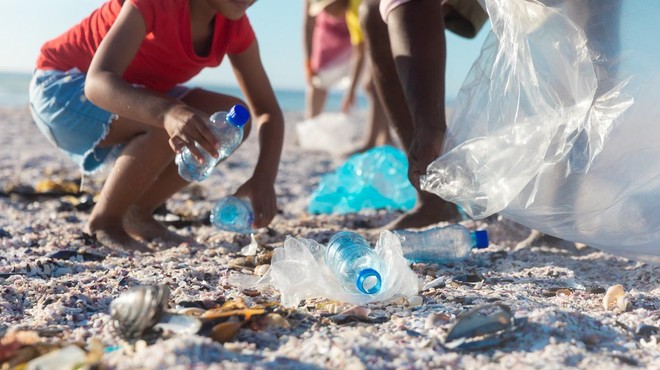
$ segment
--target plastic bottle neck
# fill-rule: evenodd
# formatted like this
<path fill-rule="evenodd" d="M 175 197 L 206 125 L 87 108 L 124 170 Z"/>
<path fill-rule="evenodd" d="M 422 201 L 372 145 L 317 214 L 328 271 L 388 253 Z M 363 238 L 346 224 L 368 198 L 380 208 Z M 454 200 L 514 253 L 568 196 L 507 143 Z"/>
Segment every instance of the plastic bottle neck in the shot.
<path fill-rule="evenodd" d="M 359 291 L 365 294 L 375 294 L 379 292 L 381 288 L 382 284 L 382 280 L 380 275 L 375 269 L 367 268 L 359 271 L 357 280 L 356 281 L 356 285 Z"/>

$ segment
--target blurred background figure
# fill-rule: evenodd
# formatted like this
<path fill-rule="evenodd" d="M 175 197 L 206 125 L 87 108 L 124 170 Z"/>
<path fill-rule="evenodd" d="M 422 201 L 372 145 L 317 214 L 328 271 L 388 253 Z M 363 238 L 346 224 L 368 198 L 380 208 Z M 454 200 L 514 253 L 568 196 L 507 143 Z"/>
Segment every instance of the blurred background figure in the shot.
<path fill-rule="evenodd" d="M 306 0 L 305 9 L 305 55 L 309 56 L 306 64 L 308 87 L 307 107 L 305 117 L 312 118 L 322 111 L 328 88 L 343 78 L 348 77 L 347 89 L 341 104 L 342 112 L 348 114 L 355 107 L 358 87 L 362 82 L 368 101 L 367 130 L 361 144 L 353 153 L 359 153 L 377 146 L 394 144 L 383 105 L 375 92 L 370 67 L 366 57 L 366 46 L 358 15 L 358 10 L 363 0 Z M 339 26 L 342 21 L 348 37 L 349 59 L 345 57 L 343 45 L 339 46 L 337 41 L 344 31 Z"/>

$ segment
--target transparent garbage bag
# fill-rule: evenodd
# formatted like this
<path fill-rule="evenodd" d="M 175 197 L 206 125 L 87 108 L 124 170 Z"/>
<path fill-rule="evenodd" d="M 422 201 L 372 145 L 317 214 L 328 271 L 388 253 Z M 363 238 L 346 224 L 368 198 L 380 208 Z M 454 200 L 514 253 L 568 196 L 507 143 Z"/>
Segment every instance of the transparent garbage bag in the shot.
<path fill-rule="evenodd" d="M 297 137 L 299 146 L 304 149 L 314 151 L 324 151 L 336 155 L 344 154 L 354 149 L 354 144 L 361 135 L 364 130 L 365 115 L 361 112 L 355 112 L 350 114 L 346 114 L 337 112 L 324 112 L 315 117 L 297 123 L 296 128 Z"/>
<path fill-rule="evenodd" d="M 532 1 L 480 0 L 491 18 L 492 30 L 457 97 L 454 112 L 449 122 L 442 155 L 431 164 L 421 182 L 423 188 L 459 205 L 473 218 L 484 218 L 495 213 L 551 235 L 645 261 L 660 262 L 660 126 L 660 32 L 660 3 L 655 0 L 540 0 Z"/>
<path fill-rule="evenodd" d="M 257 286 L 271 285 L 281 293 L 281 304 L 286 307 L 297 307 L 302 300 L 314 298 L 324 298 L 354 304 L 363 304 L 371 302 L 386 301 L 399 297 L 409 297 L 414 295 L 418 292 L 420 283 L 416 274 L 412 271 L 403 255 L 398 237 L 387 230 L 381 232 L 379 240 L 376 245 L 375 250 L 383 261 L 383 268 L 381 272 L 382 286 L 377 294 L 348 293 L 344 291 L 336 275 L 332 273 L 324 261 L 325 245 L 320 244 L 313 240 L 288 236 L 285 241 L 283 247 L 275 249 L 269 271 L 258 281 Z"/>

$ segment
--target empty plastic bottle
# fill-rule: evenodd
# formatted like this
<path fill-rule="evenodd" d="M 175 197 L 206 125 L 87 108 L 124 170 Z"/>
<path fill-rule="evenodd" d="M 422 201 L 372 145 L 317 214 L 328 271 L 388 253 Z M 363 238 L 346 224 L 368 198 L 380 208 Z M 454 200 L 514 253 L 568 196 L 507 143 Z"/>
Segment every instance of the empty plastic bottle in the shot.
<path fill-rule="evenodd" d="M 418 231 L 396 230 L 394 233 L 399 237 L 404 257 L 413 262 L 423 262 L 440 263 L 463 258 L 468 256 L 472 248 L 478 248 L 480 249 L 488 247 L 488 238 L 486 230 L 480 230 L 472 232 L 460 224 L 454 224 L 449 226 L 432 228 L 422 231 Z"/>
<path fill-rule="evenodd" d="M 230 231 L 240 233 L 248 234 L 252 232 L 253 216 L 253 211 L 249 200 L 238 198 L 234 196 L 228 196 L 219 200 L 215 205 L 211 212 L 210 219 L 211 223 L 216 227 L 222 230 Z"/>
<path fill-rule="evenodd" d="M 175 161 L 178 166 L 179 175 L 187 181 L 201 181 L 209 177 L 213 169 L 218 162 L 228 157 L 241 144 L 243 137 L 243 127 L 249 119 L 250 115 L 247 109 L 240 105 L 234 105 L 229 112 L 216 112 L 210 118 L 211 123 L 210 127 L 213 133 L 219 141 L 221 146 L 218 152 L 219 156 L 216 158 L 206 152 L 199 144 L 195 143 L 196 147 L 200 150 L 203 156 L 203 161 L 199 163 L 187 147 L 176 155 Z"/>
<path fill-rule="evenodd" d="M 334 235 L 329 242 L 325 254 L 325 261 L 330 270 L 334 272 L 338 277 L 343 288 L 346 292 L 353 293 L 375 294 L 380 291 L 382 284 L 382 279 L 379 271 L 384 267 L 381 259 L 369 245 L 367 241 L 360 235 L 349 231 L 343 231 Z"/>

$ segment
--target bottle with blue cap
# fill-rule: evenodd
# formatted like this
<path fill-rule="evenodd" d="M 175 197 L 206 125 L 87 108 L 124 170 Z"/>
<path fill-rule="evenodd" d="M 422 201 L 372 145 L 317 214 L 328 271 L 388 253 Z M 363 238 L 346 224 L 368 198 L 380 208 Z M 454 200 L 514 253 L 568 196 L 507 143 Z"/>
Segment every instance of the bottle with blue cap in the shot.
<path fill-rule="evenodd" d="M 468 256 L 472 248 L 476 248 L 480 249 L 485 248 L 489 245 L 487 231 L 485 230 L 479 230 L 472 232 L 460 224 L 454 224 L 443 227 L 436 227 L 421 231 L 397 230 L 393 232 L 399 237 L 404 257 L 413 262 L 432 263 L 441 263 L 464 258 Z"/>
<path fill-rule="evenodd" d="M 334 235 L 330 240 L 327 246 L 324 257 L 326 264 L 337 276 L 344 290 L 349 293 L 376 294 L 381 290 L 382 284 L 381 272 L 384 266 L 380 257 L 362 236 L 353 232 L 343 231 Z"/>
<path fill-rule="evenodd" d="M 211 212 L 210 219 L 212 225 L 222 230 L 246 234 L 253 232 L 252 226 L 253 224 L 253 211 L 249 200 L 232 196 L 228 196 L 219 200 L 215 205 Z"/>
<path fill-rule="evenodd" d="M 234 105 L 229 112 L 216 112 L 210 118 L 211 123 L 210 128 L 220 143 L 221 147 L 218 151 L 219 156 L 216 158 L 206 152 L 199 144 L 195 144 L 202 154 L 204 159 L 200 162 L 194 157 L 188 148 L 184 148 L 181 152 L 176 155 L 175 161 L 178 166 L 178 171 L 180 176 L 189 182 L 196 181 L 202 181 L 210 176 L 213 169 L 218 162 L 226 158 L 233 153 L 243 140 L 243 128 L 249 119 L 250 115 L 248 110 L 244 107 L 240 105 Z"/>

